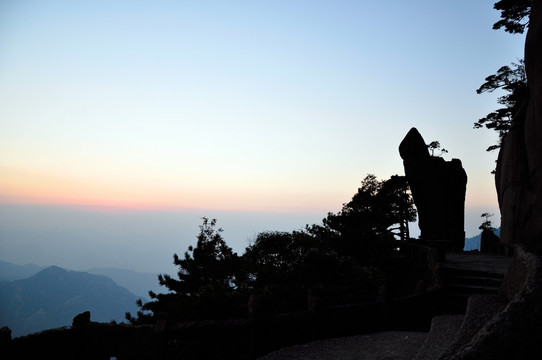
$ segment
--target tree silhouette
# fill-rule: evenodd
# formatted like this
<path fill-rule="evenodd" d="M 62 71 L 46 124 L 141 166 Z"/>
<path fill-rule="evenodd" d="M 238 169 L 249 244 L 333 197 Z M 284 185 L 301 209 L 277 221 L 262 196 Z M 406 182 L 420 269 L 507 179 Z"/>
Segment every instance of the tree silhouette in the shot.
<path fill-rule="evenodd" d="M 329 266 L 329 262 L 333 257 L 325 257 L 327 261 L 320 261 L 317 266 L 311 266 L 311 254 L 324 252 L 324 246 L 317 239 L 302 231 L 295 231 L 291 232 L 260 232 L 255 239 L 247 248 L 243 256 L 249 275 L 251 293 L 258 296 L 260 304 L 260 310 L 265 313 L 290 311 L 306 309 L 308 289 L 317 281 L 325 282 L 326 275 L 335 274 L 334 270 Z"/>
<path fill-rule="evenodd" d="M 257 295 L 259 302 L 259 312 L 264 313 L 272 313 L 304 310 L 316 305 L 311 299 L 318 298 L 318 304 L 333 305 L 363 301 L 374 300 L 378 288 L 383 282 L 384 276 L 381 270 L 362 263 L 350 255 L 339 254 L 334 248 L 334 244 L 330 241 L 334 238 L 316 236 L 306 231 L 295 231 L 291 232 L 266 232 L 258 234 L 255 240 L 247 249 L 243 256 L 250 275 L 250 286 L 252 294 Z"/>
<path fill-rule="evenodd" d="M 525 70 L 524 62 L 521 58 L 517 63 L 512 63 L 511 66 L 503 66 L 494 74 L 486 77 L 485 81 L 477 90 L 478 94 L 489 92 L 490 93 L 498 89 L 504 90 L 506 94 L 497 98 L 497 102 L 503 106 L 480 119 L 474 123 L 474 128 L 480 128 L 484 127 L 497 131 L 499 135 L 499 144 L 493 145 L 487 148 L 487 151 L 492 151 L 500 148 L 503 140 L 511 126 L 512 120 L 515 116 L 519 116 L 521 107 L 528 101 L 529 95 Z"/>
<path fill-rule="evenodd" d="M 321 303 L 338 304 L 350 302 L 373 300 L 380 285 L 384 283 L 386 265 L 393 246 L 393 242 L 397 239 L 405 240 L 409 238 L 408 223 L 416 220 L 416 212 L 405 176 L 396 175 L 382 182 L 370 173 L 361 182 L 361 186 L 348 203 L 344 204 L 341 211 L 335 214 L 330 212 L 320 225 L 306 226 L 305 231 L 281 232 L 265 232 L 259 234 L 243 255 L 243 264 L 247 268 L 250 292 L 257 294 L 264 312 L 272 312 L 298 310 L 306 308 L 309 295 L 317 293 Z"/>
<path fill-rule="evenodd" d="M 485 218 L 485 220 L 479 227 L 479 229 L 483 231 L 486 230 L 492 230 L 492 223 L 490 219 L 494 214 L 488 213 L 484 213 L 480 216 Z"/>
<path fill-rule="evenodd" d="M 169 321 L 179 321 L 243 317 L 247 315 L 249 298 L 258 297 L 266 313 L 306 310 L 310 299 L 319 298 L 325 304 L 342 304 L 350 302 L 374 300 L 379 286 L 383 284 L 385 263 L 396 239 L 408 239 L 408 222 L 416 220 L 416 213 L 405 176 L 393 176 L 388 180 L 380 181 L 373 175 L 367 175 L 357 192 L 338 214 L 329 213 L 320 225 L 306 226 L 305 230 L 289 232 L 264 232 L 259 234 L 241 257 L 237 256 L 221 237 L 222 229 L 216 229 L 216 220 L 203 219 L 195 246 L 190 246 L 182 258 L 174 254 L 174 263 L 179 269 L 176 279 L 166 273 L 158 276 L 159 283 L 167 288 L 169 292 L 157 294 L 149 291 L 151 301 L 146 303 L 138 302 L 140 309 L 135 317 L 128 313 L 125 317 L 133 324 L 154 322 L 165 312 Z"/>
<path fill-rule="evenodd" d="M 182 258 L 174 254 L 174 263 L 179 269 L 176 279 L 166 274 L 160 274 L 158 278 L 160 285 L 164 286 L 170 291 L 165 294 L 156 294 L 150 290 L 149 295 L 153 301 L 144 304 L 138 303 L 142 311 L 138 312 L 138 320 L 127 313 L 127 319 L 133 323 L 144 322 L 155 318 L 159 313 L 168 313 L 168 317 L 177 321 L 210 318 L 220 318 L 234 315 L 238 307 L 237 303 L 239 294 L 237 283 L 242 276 L 235 276 L 239 273 L 239 258 L 225 242 L 222 237 L 222 229 L 215 229 L 216 221 L 204 217 L 197 239 L 196 247 L 190 246 Z"/>
<path fill-rule="evenodd" d="M 528 27 L 528 18 L 531 8 L 532 0 L 501 0 L 494 4 L 494 9 L 501 11 L 501 19 L 493 25 L 493 29 L 499 29 L 504 28 L 505 31 L 511 33 L 523 33 L 526 27 Z"/>
<path fill-rule="evenodd" d="M 525 112 L 521 111 L 527 103 L 529 98 L 529 93 L 525 71 L 524 60 L 520 59 L 517 63 L 512 63 L 511 66 L 503 66 L 496 73 L 485 78 L 485 82 L 476 90 L 478 94 L 488 92 L 492 92 L 498 89 L 504 90 L 505 94 L 496 100 L 502 107 L 488 114 L 474 123 L 474 128 L 480 128 L 484 127 L 497 131 L 499 136 L 499 140 L 498 144 L 489 146 L 485 151 L 492 151 L 500 148 L 512 124 L 513 119 L 520 121 L 525 116 Z M 493 24 L 493 29 L 501 29 L 512 34 L 522 34 L 529 25 L 528 19 L 531 8 L 532 0 L 500 0 L 494 4 L 494 9 L 499 10 L 501 19 Z M 491 173 L 495 173 L 494 169 Z"/>
<path fill-rule="evenodd" d="M 440 156 L 445 153 L 448 153 L 448 150 L 441 148 L 440 142 L 438 141 L 433 141 L 427 145 L 428 149 L 431 151 L 431 156 L 438 156 L 436 157 Z M 435 151 L 437 151 L 437 150 L 441 152 L 436 155 L 435 155 Z"/>
<path fill-rule="evenodd" d="M 386 197 L 384 201 L 389 204 L 390 217 L 394 223 L 387 229 L 393 232 L 395 236 L 404 241 L 410 239 L 409 228 L 409 223 L 416 221 L 417 214 L 414 203 L 406 177 L 404 176 L 393 175 L 390 179 L 383 182 L 380 192 L 382 197 Z M 392 225 L 399 225 L 395 227 Z"/>
<path fill-rule="evenodd" d="M 328 232 L 336 237 L 337 249 L 340 253 L 354 255 L 365 261 L 371 258 L 376 261 L 382 254 L 376 255 L 390 246 L 386 243 L 395 239 L 394 225 L 398 225 L 402 232 L 399 237 L 403 239 L 407 239 L 408 223 L 416 220 L 416 212 L 405 178 L 397 175 L 386 181 L 379 181 L 374 175 L 370 174 L 361 181 L 361 186 L 350 202 L 346 203 L 337 214 L 329 213 L 323 221 L 323 228 L 314 225 L 311 231 L 323 233 Z"/>

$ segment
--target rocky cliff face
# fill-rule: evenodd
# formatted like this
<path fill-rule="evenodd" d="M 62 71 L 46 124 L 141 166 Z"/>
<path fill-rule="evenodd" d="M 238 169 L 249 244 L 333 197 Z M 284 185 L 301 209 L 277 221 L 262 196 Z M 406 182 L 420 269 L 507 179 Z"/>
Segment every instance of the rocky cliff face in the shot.
<path fill-rule="evenodd" d="M 542 247 L 542 1 L 533 1 L 525 47 L 525 64 L 530 95 L 529 101 L 522 108 L 514 118 L 511 129 L 504 141 L 499 156 L 496 175 L 496 184 L 502 219 L 501 226 L 501 243 L 510 247 L 517 243 L 523 243 L 530 247 Z"/>

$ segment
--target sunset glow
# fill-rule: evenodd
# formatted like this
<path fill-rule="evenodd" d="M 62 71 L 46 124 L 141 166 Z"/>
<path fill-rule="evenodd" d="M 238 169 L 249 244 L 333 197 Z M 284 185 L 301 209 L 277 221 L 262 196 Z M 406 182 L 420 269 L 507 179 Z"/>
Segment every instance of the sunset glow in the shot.
<path fill-rule="evenodd" d="M 496 154 L 484 151 L 497 140 L 490 131 L 472 129 L 473 123 L 496 107 L 497 94 L 477 95 L 475 91 L 486 76 L 522 55 L 524 38 L 490 30 L 498 15 L 491 1 L 393 2 L 348 1 L 330 2 L 210 2 L 205 4 L 170 1 L 152 3 L 47 1 L 3 1 L 0 12 L 0 204 L 68 205 L 97 209 L 180 212 L 192 209 L 257 213 L 309 214 L 317 219 L 349 202 L 365 175 L 374 173 L 381 181 L 404 171 L 397 147 L 410 128 L 416 126 L 427 142 L 437 140 L 449 151 L 444 159 L 460 158 L 468 175 L 466 209 L 497 209 L 492 171 Z M 466 233 L 479 231 L 473 224 Z M 466 222 L 479 222 L 478 215 Z"/>
<path fill-rule="evenodd" d="M 323 212 L 337 208 L 337 204 L 341 205 L 340 197 L 346 195 L 339 192 L 318 193 L 316 188 L 291 189 L 278 187 L 265 189 L 262 185 L 242 188 L 236 187 L 198 188 L 197 184 L 189 184 L 183 189 L 172 187 L 166 184 L 162 187 L 143 184 L 128 180 L 124 183 L 118 182 L 101 182 L 94 179 L 85 179 L 3 168 L 0 180 L 0 201 L 7 203 L 73 205 L 95 207 L 116 207 L 128 209 L 155 210 L 211 209 L 218 210 L 246 211 Z"/>

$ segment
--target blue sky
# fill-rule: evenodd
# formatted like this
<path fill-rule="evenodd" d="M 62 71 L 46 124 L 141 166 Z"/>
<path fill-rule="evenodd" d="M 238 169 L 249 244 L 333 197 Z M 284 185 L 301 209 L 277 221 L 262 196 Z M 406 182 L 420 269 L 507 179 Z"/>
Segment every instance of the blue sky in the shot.
<path fill-rule="evenodd" d="M 214 212 L 273 214 L 288 219 L 321 219 L 329 211 L 338 211 L 351 197 L 366 174 L 373 173 L 381 179 L 403 172 L 397 146 L 411 127 L 417 127 L 427 142 L 438 140 L 450 152 L 443 157 L 461 159 L 469 177 L 467 188 L 467 235 L 472 235 L 481 221 L 478 214 L 498 211 L 491 172 L 497 154 L 484 151 L 498 139 L 491 131 L 471 129 L 474 122 L 495 108 L 497 94 L 476 95 L 475 91 L 487 75 L 522 56 L 524 37 L 490 29 L 499 16 L 491 1 L 242 1 L 43 1 L 3 1 L 0 5 L 0 181 L 0 203 L 51 206 L 96 206 L 154 212 Z M 247 225 L 236 236 L 244 239 L 263 228 Z M 21 216 L 18 220 L 28 228 L 35 221 Z"/>

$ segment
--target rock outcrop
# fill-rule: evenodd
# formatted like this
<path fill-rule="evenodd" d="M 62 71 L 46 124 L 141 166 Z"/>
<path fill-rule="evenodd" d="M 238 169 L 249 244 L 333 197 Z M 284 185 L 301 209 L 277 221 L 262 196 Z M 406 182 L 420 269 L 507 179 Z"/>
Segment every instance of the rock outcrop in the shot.
<path fill-rule="evenodd" d="M 467 176 L 459 159 L 454 159 L 447 161 L 440 157 L 430 155 L 426 143 L 416 128 L 412 128 L 401 143 L 399 147 L 399 151 L 404 163 L 405 172 L 419 216 L 419 225 L 421 232 L 421 239 L 444 250 L 463 250 L 465 241 L 464 222 L 464 210 Z"/>
<path fill-rule="evenodd" d="M 500 238 L 494 233 L 492 229 L 484 229 L 481 234 L 480 243 L 480 252 L 485 253 L 502 253 L 502 248 L 500 245 Z"/>
<path fill-rule="evenodd" d="M 82 326 L 89 325 L 91 321 L 90 322 L 91 315 L 89 311 L 85 311 L 85 312 L 79 314 L 74 317 L 72 321 L 72 327 L 78 327 Z"/>
<path fill-rule="evenodd" d="M 501 215 L 501 243 L 511 249 L 517 243 L 522 243 L 531 248 L 542 248 L 542 3 L 534 0 L 531 4 L 531 13 L 525 47 L 525 65 L 530 96 L 528 101 L 514 117 L 511 128 L 502 145 L 498 160 L 496 172 L 496 184 Z"/>

